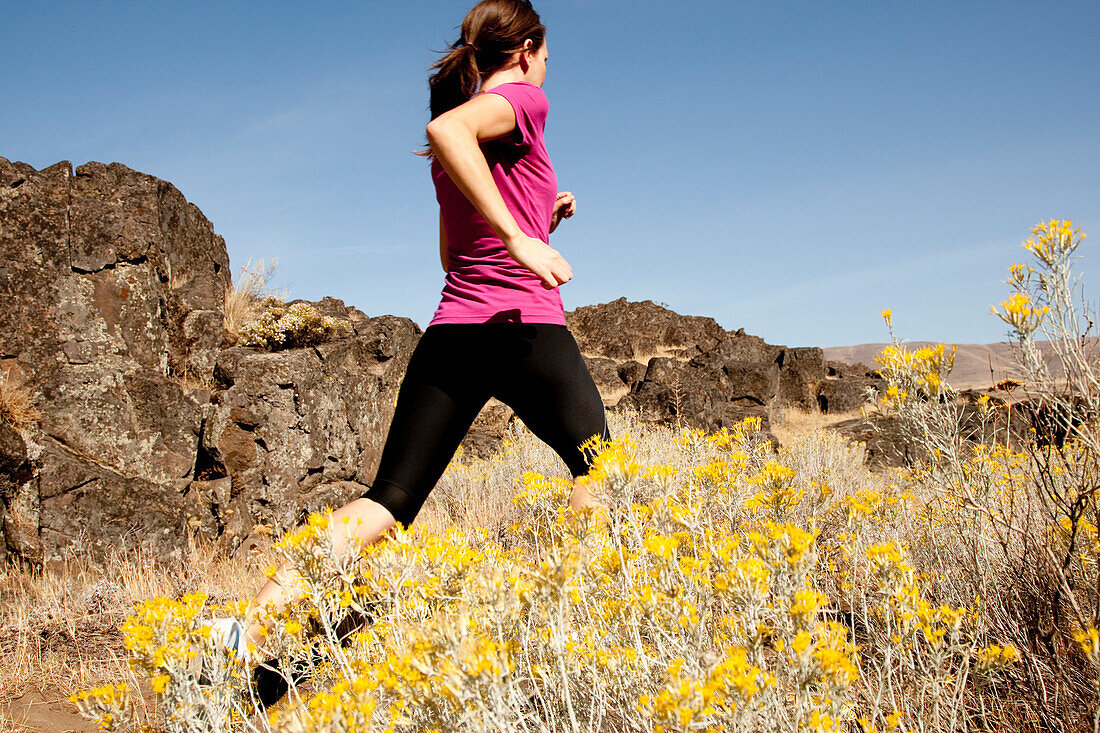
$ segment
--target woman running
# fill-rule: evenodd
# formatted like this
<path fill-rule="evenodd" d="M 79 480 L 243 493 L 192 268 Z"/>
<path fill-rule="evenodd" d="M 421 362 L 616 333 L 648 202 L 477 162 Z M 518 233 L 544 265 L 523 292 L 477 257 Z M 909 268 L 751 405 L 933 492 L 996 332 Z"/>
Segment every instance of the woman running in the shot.
<path fill-rule="evenodd" d="M 548 242 L 550 233 L 577 210 L 573 194 L 557 191 L 557 180 L 542 138 L 549 103 L 542 90 L 548 57 L 544 26 L 528 0 L 483 0 L 465 15 L 459 39 L 436 65 L 429 82 L 431 119 L 427 126 L 431 172 L 440 209 L 440 257 L 446 276 L 441 301 L 409 360 L 375 479 L 363 496 L 334 511 L 329 525 L 337 553 L 352 539 L 367 544 L 376 541 L 398 523 L 410 525 L 485 403 L 493 396 L 509 406 L 536 436 L 552 447 L 565 462 L 575 479 L 589 471 L 589 458 L 579 446 L 594 435 L 610 440 L 603 402 L 565 321 L 559 286 L 573 278 L 569 263 Z M 247 659 L 247 644 L 262 640 L 259 623 L 245 630 L 232 618 L 215 621 L 214 635 Z M 288 562 L 254 599 L 260 607 L 270 602 L 282 608 L 295 576 Z M 575 485 L 569 504 L 575 508 L 596 504 L 584 486 Z"/>

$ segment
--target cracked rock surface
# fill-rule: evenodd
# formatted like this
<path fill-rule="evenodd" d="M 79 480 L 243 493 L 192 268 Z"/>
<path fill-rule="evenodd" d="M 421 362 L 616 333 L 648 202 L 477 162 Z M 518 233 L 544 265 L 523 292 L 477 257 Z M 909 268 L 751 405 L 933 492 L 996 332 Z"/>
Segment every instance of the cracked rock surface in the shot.
<path fill-rule="evenodd" d="M 39 171 L 28 165 L 0 158 L 0 367 L 8 380 L 30 392 L 41 419 L 19 432 L 6 425 L 0 429 L 0 552 L 36 562 L 53 559 L 69 546 L 87 546 L 98 556 L 121 544 L 140 545 L 162 555 L 180 551 L 189 531 L 205 532 L 235 546 L 259 523 L 290 527 L 307 512 L 363 492 L 358 481 L 371 480 L 404 366 L 421 330 L 411 320 L 391 317 L 372 318 L 329 298 L 317 306 L 350 320 L 355 330 L 353 337 L 313 349 L 269 355 L 229 346 L 224 328 L 225 292 L 231 285 L 228 252 L 210 222 L 172 184 L 117 164 L 88 163 L 74 169 L 67 160 Z"/>
<path fill-rule="evenodd" d="M 768 430 L 768 408 L 777 405 L 794 405 L 807 409 L 828 409 L 841 410 L 857 405 L 863 389 L 881 382 L 867 371 L 835 364 L 827 368 L 821 348 L 776 346 L 740 330 L 727 332 L 713 318 L 681 315 L 650 301 L 633 302 L 622 298 L 609 303 L 582 307 L 566 314 L 566 319 L 608 407 L 629 407 L 637 410 L 643 420 L 716 431 L 750 417 L 759 417 Z"/>
<path fill-rule="evenodd" d="M 197 379 L 210 372 L 223 339 L 223 302 L 230 275 L 224 243 L 207 220 L 173 185 L 117 164 L 88 163 L 75 169 L 66 160 L 40 171 L 0 157 L 0 364 L 8 380 L 32 392 L 41 420 L 25 437 L 31 470 L 4 502 L 4 549 L 33 560 L 48 559 L 58 548 L 79 542 L 105 547 L 138 530 L 142 543 L 164 548 L 180 542 L 189 519 L 181 501 L 193 467 L 202 418 L 202 402 L 182 388 L 181 375 Z"/>

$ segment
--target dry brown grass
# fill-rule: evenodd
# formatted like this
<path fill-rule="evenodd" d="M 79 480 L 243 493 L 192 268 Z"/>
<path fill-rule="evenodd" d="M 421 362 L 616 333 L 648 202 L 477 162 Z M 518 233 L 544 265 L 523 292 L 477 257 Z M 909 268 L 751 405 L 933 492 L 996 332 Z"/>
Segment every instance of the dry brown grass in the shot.
<path fill-rule="evenodd" d="M 469 532 L 483 527 L 491 538 L 501 536 L 504 529 L 520 519 L 520 511 L 513 502 L 513 498 L 522 488 L 521 474 L 525 471 L 532 471 L 549 478 L 571 479 L 570 473 L 561 459 L 549 446 L 533 436 L 518 418 L 510 424 L 505 434 L 500 451 L 485 459 L 457 454 L 429 496 L 416 522 L 435 532 L 454 526 Z M 608 431 L 613 439 L 629 435 L 637 445 L 637 459 L 647 464 L 665 464 L 675 461 L 680 448 L 673 441 L 676 429 L 642 422 L 634 410 L 607 410 Z"/>
<path fill-rule="evenodd" d="M 178 379 L 182 389 L 186 392 L 203 389 L 208 390 L 213 389 L 215 385 L 212 377 L 208 378 L 186 375 Z"/>
<path fill-rule="evenodd" d="M 17 428 L 22 428 L 32 424 L 40 417 L 34 406 L 33 397 L 28 389 L 21 385 L 14 383 L 7 374 L 0 372 L 0 422 L 6 422 Z"/>
<path fill-rule="evenodd" d="M 67 699 L 77 691 L 122 680 L 143 694 L 134 696 L 140 722 L 162 729 L 147 682 L 131 671 L 118 629 L 136 602 L 159 596 L 177 597 L 187 592 L 206 592 L 214 601 L 233 599 L 257 592 L 264 582 L 263 569 L 275 558 L 268 541 L 240 557 L 231 557 L 212 544 L 193 539 L 181 562 L 166 564 L 140 553 L 118 553 L 100 565 L 76 553 L 41 570 L 13 565 L 0 568 L 0 733 L 23 731 L 95 731 L 94 725 L 82 719 Z"/>
<path fill-rule="evenodd" d="M 161 729 L 147 684 L 129 669 L 118 628 L 136 602 L 162 596 L 177 598 L 188 592 L 204 591 L 215 602 L 251 597 L 264 583 L 263 569 L 277 559 L 269 537 L 241 556 L 229 556 L 215 545 L 193 538 L 181 562 L 166 564 L 139 553 L 118 553 L 100 565 L 77 553 L 40 571 L 11 565 L 0 571 L 0 733 L 36 730 L 96 730 L 92 724 L 81 720 L 66 699 L 74 692 L 121 680 L 146 693 L 136 697 L 139 721 Z M 533 437 L 520 420 L 514 422 L 506 433 L 501 451 L 485 460 L 458 453 L 430 497 L 416 523 L 437 531 L 453 525 L 468 531 L 484 526 L 493 538 L 521 517 L 512 499 L 520 487 L 517 478 L 525 470 L 568 479 L 566 467 L 550 447 Z M 638 443 L 638 458 L 648 464 L 669 463 L 677 452 L 672 429 L 642 423 L 634 412 L 608 411 L 611 436 L 631 435 Z M 788 410 L 778 432 L 786 443 L 847 416 L 811 414 Z"/>
<path fill-rule="evenodd" d="M 271 291 L 269 284 L 273 278 L 277 267 L 277 259 L 266 265 L 262 259 L 253 264 L 251 260 L 242 268 L 242 274 L 225 293 L 225 329 L 234 341 L 238 338 L 240 329 L 258 315 L 258 305 Z"/>
<path fill-rule="evenodd" d="M 213 602 L 251 597 L 264 582 L 263 569 L 275 559 L 269 537 L 262 545 L 241 557 L 229 557 L 212 545 L 193 541 L 181 561 L 166 566 L 147 556 L 118 554 L 101 568 L 78 556 L 38 573 L 16 568 L 0 571 L 0 650 L 0 732 L 31 730 L 95 730 L 90 723 L 72 726 L 65 700 L 72 692 L 122 680 L 145 693 L 137 698 L 139 721 L 161 730 L 149 688 L 129 670 L 117 628 L 136 601 L 200 591 L 208 594 Z M 516 420 L 506 434 L 501 452 L 485 460 L 457 454 L 416 522 L 435 532 L 454 525 L 468 531 L 483 526 L 491 538 L 498 537 L 523 513 L 511 502 L 526 469 L 550 477 L 568 478 L 568 473 L 556 454 Z M 783 445 L 777 460 L 795 469 L 806 481 L 829 482 L 835 501 L 881 486 L 881 477 L 866 471 L 861 450 L 824 428 L 858 413 L 822 414 L 789 409 L 772 418 Z M 613 437 L 629 435 L 637 445 L 637 460 L 644 465 L 678 465 L 685 460 L 684 448 L 675 444 L 673 430 L 640 422 L 635 412 L 608 411 L 609 430 Z M 914 556 L 922 559 L 930 550 L 922 544 L 920 527 L 908 525 L 907 513 L 894 518 L 902 535 L 912 546 Z M 963 581 L 957 589 L 945 585 L 938 589 L 944 599 L 955 602 L 974 597 L 971 588 Z M 960 577 L 966 556 L 961 551 L 946 578 Z M 799 508 L 798 520 L 807 522 L 812 506 Z M 832 521 L 822 514 L 819 527 Z M 1004 729 L 1023 730 L 1026 724 Z"/>
<path fill-rule="evenodd" d="M 98 565 L 90 557 L 74 554 L 41 570 L 11 565 L 0 569 L 0 733 L 35 731 L 96 731 L 94 724 L 81 718 L 67 699 L 76 692 L 121 680 L 144 694 L 133 696 L 138 707 L 137 721 L 162 730 L 147 682 L 130 669 L 119 628 L 136 602 L 158 597 L 177 598 L 188 592 L 204 592 L 214 603 L 252 597 L 265 583 L 264 569 L 277 559 L 269 537 L 247 551 L 231 557 L 215 545 L 193 537 L 182 560 L 168 565 L 141 553 L 119 553 Z M 569 474 L 553 450 L 532 437 L 518 421 L 505 438 L 505 450 L 485 461 L 457 454 L 417 522 L 435 527 L 455 524 L 467 530 L 480 526 L 501 528 L 518 517 L 511 499 L 516 490 L 516 465 L 567 478 Z M 608 415 L 613 435 L 635 429 Z M 660 439 L 649 440 L 650 454 L 660 453 Z"/>
<path fill-rule="evenodd" d="M 212 390 L 215 386 L 212 374 L 198 374 L 191 370 L 175 370 L 170 365 L 166 372 L 165 376 L 174 379 L 180 386 L 184 392 L 188 392 L 199 389 Z"/>
<path fill-rule="evenodd" d="M 783 446 L 799 437 L 847 420 L 861 417 L 861 412 L 857 409 L 843 412 L 823 413 L 794 407 L 774 408 L 769 416 L 772 432 Z"/>

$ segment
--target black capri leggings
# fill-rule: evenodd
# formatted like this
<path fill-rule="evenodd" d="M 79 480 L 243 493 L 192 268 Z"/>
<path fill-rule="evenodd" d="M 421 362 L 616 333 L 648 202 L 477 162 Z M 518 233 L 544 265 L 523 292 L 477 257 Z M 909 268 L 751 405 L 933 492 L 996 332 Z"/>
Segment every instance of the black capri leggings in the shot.
<path fill-rule="evenodd" d="M 535 436 L 547 443 L 564 460 L 574 478 L 588 473 L 590 456 L 581 451 L 579 446 L 594 435 L 610 440 L 603 402 L 570 331 L 562 324 L 507 323 L 433 324 L 426 329 L 412 354 L 400 391 L 374 482 L 363 496 L 385 506 L 401 524 L 409 525 L 443 473 L 476 416 L 491 396 L 509 406 Z"/>

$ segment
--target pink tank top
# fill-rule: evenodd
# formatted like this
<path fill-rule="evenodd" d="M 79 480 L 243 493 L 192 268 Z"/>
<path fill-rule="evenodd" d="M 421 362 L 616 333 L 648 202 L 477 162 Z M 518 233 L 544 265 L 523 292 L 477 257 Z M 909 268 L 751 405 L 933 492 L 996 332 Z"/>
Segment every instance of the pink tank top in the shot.
<path fill-rule="evenodd" d="M 439 304 L 429 325 L 448 323 L 485 323 L 508 322 L 565 324 L 563 305 L 558 288 L 546 289 L 538 276 L 515 261 L 489 225 L 452 181 L 439 162 L 433 160 L 431 170 L 447 239 L 449 268 Z M 544 143 L 543 134 L 549 103 L 541 88 L 526 81 L 503 83 L 483 93 L 497 94 L 509 101 L 515 111 L 516 127 L 512 134 L 480 143 L 494 179 L 508 208 L 523 232 L 549 244 L 549 230 L 557 189 L 557 180 Z"/>

